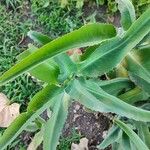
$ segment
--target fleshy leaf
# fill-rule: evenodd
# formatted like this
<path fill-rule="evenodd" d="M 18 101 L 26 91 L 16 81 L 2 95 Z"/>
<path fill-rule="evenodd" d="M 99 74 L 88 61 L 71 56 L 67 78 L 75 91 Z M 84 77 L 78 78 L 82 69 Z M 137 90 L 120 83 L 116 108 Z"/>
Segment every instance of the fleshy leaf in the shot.
<path fill-rule="evenodd" d="M 56 96 L 55 104 L 53 110 L 52 116 L 47 122 L 44 126 L 45 128 L 44 137 L 44 141 L 43 146 L 44 150 L 52 150 L 56 149 L 59 139 L 59 138 L 61 134 L 61 130 L 62 130 L 64 125 L 67 118 L 69 104 L 70 100 L 70 96 L 65 93 L 60 94 L 57 98 Z"/>
<path fill-rule="evenodd" d="M 110 38 L 116 35 L 116 31 L 113 25 L 104 24 L 94 23 L 96 24 L 92 24 L 86 25 L 79 29 L 67 34 L 52 41 L 38 49 L 38 50 L 21 61 L 14 66 L 9 70 L 3 74 L 0 78 L 0 85 L 2 85 L 7 82 L 28 71 L 32 69 L 36 66 L 40 64 L 48 59 L 53 58 L 53 57 L 58 55 L 59 54 L 68 51 L 66 50 L 73 49 L 82 47 L 91 46 L 97 44 L 98 44 L 103 40 Z"/>
<path fill-rule="evenodd" d="M 142 150 L 141 149 L 145 150 L 149 150 L 149 149 L 144 143 L 132 129 L 127 125 L 121 121 L 117 119 L 115 119 L 114 122 L 115 123 L 129 136 L 131 140 L 136 146 L 138 150 Z"/>
<path fill-rule="evenodd" d="M 32 69 L 30 70 L 29 71 L 30 74 L 38 79 L 47 83 L 56 83 L 57 81 L 58 76 L 59 72 L 59 69 L 57 65 L 54 61 L 53 59 L 48 59 L 48 60 L 38 65 Z M 17 59 L 21 61 L 21 60 L 25 58 L 37 50 L 39 49 L 33 45 L 30 44 L 28 50 L 24 51 L 24 52 L 17 56 Z"/>
<path fill-rule="evenodd" d="M 76 65 L 70 58 L 67 54 L 63 53 L 64 54 L 61 54 L 55 57 L 54 59 L 58 65 L 60 70 L 60 75 L 59 73 L 58 80 L 61 82 L 63 82 L 72 75 L 77 72 L 77 67 Z"/>
<path fill-rule="evenodd" d="M 127 78 L 115 78 L 115 79 L 103 81 L 98 81 L 100 82 L 96 81 L 96 82 L 104 91 L 112 95 L 117 96 L 118 96 L 118 95 L 121 91 L 126 89 L 126 90 L 130 89 L 134 86 L 132 82 Z"/>
<path fill-rule="evenodd" d="M 38 43 L 42 45 L 49 43 L 49 42 L 53 40 L 47 36 L 35 31 L 32 31 L 32 30 L 28 32 L 28 36 L 33 40 Z"/>
<path fill-rule="evenodd" d="M 141 17 L 136 20 L 125 34 L 120 37 L 116 37 L 109 40 L 107 40 L 101 43 L 99 47 L 91 54 L 91 56 L 84 61 L 80 63 L 79 64 L 79 73 L 86 76 L 96 77 L 97 75 L 101 75 L 111 70 L 116 67 L 135 46 L 150 32 L 150 27 L 149 29 L 150 23 L 150 16 L 149 18 L 150 11 L 150 7 Z"/>
<path fill-rule="evenodd" d="M 126 57 L 127 65 L 126 67 L 130 74 L 130 77 L 133 82 L 139 86 L 146 92 L 150 95 L 150 89 L 149 91 L 150 87 L 150 58 L 149 60 L 150 53 L 150 49 L 148 48 L 144 48 L 146 49 L 137 50 L 132 52 Z"/>
<path fill-rule="evenodd" d="M 131 119 L 137 120 L 138 121 L 142 121 L 146 122 L 150 120 L 150 111 L 147 111 L 140 108 L 135 107 L 124 102 L 116 97 L 109 94 L 104 91 L 95 83 L 88 81 L 82 81 L 74 80 L 70 85 L 71 87 L 67 89 L 68 94 L 73 98 L 77 100 L 87 107 L 92 110 L 103 112 L 112 112 L 117 114 L 121 116 L 125 116 Z"/>
<path fill-rule="evenodd" d="M 100 145 L 99 144 L 98 148 L 103 149 L 110 145 L 111 144 L 115 142 L 121 137 L 121 133 L 122 133 L 120 129 L 116 126 L 112 126 L 109 130 L 107 135 Z"/>
<path fill-rule="evenodd" d="M 116 1 L 118 4 L 118 9 L 120 10 L 121 16 L 121 23 L 125 31 L 126 30 L 132 25 L 132 23 L 135 21 L 136 17 L 134 7 L 131 1 L 129 0 L 116 0 Z"/>

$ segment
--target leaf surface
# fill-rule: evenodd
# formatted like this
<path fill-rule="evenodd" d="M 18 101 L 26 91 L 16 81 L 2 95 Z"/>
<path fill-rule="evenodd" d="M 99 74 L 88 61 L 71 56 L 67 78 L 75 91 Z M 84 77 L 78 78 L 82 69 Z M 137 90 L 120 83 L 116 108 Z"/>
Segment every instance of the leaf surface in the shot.
<path fill-rule="evenodd" d="M 44 82 L 49 83 L 56 83 L 57 81 L 58 76 L 59 72 L 59 69 L 57 65 L 54 61 L 53 59 L 48 59 L 48 60 L 40 64 L 33 68 L 34 69 L 29 70 L 29 73 L 36 78 Z M 28 56 L 38 50 L 38 48 L 33 45 L 30 44 L 28 50 L 25 51 L 16 57 L 18 58 L 16 59 L 20 60 L 20 61 Z"/>
<path fill-rule="evenodd" d="M 139 86 L 146 92 L 150 95 L 150 89 L 149 91 L 150 87 L 150 58 L 149 60 L 150 53 L 150 48 L 144 48 L 146 49 L 137 50 L 132 52 L 126 57 L 127 65 L 126 67 L 130 74 L 130 77 L 133 82 Z"/>
<path fill-rule="evenodd" d="M 116 31 L 114 27 L 111 25 L 106 24 L 102 24 L 96 23 L 98 24 L 92 24 L 86 25 L 79 29 L 67 34 L 52 41 L 43 46 L 37 50 L 37 51 L 25 58 L 14 66 L 9 70 L 3 74 L 0 78 L 0 85 L 1 85 L 15 78 L 25 72 L 30 70 L 34 67 L 40 64 L 50 58 L 54 58 L 53 57 L 70 49 L 73 49 L 82 47 L 91 46 L 97 44 L 99 44 L 102 40 L 110 38 L 116 35 Z"/>
<path fill-rule="evenodd" d="M 107 40 L 101 43 L 99 47 L 91 54 L 91 56 L 84 61 L 79 64 L 79 73 L 86 76 L 96 77 L 97 75 L 101 75 L 111 70 L 116 67 L 135 46 L 150 32 L 150 27 L 149 29 L 150 23 L 150 16 L 149 18 L 150 11 L 150 7 L 141 17 L 137 19 L 122 37 L 116 37 L 109 40 Z"/>
<path fill-rule="evenodd" d="M 98 147 L 98 148 L 103 149 L 104 149 L 111 144 L 117 141 L 118 141 L 118 140 L 120 137 L 122 132 L 121 131 L 117 126 L 112 126 L 108 131 L 108 133 L 104 140 L 102 142 Z"/>
<path fill-rule="evenodd" d="M 65 93 L 63 93 L 61 94 L 55 98 L 56 100 L 55 99 L 55 104 L 53 110 L 52 116 L 47 122 L 44 126 L 45 128 L 44 137 L 44 141 L 43 146 L 44 150 L 55 150 L 57 146 L 59 139 L 62 130 L 64 125 L 67 118 L 69 104 L 70 100 L 70 96 Z"/>
<path fill-rule="evenodd" d="M 118 8 L 121 14 L 121 23 L 125 31 L 126 30 L 132 25 L 132 23 L 135 21 L 136 17 L 134 7 L 131 1 L 129 0 L 116 0 L 116 1 L 118 4 Z"/>
<path fill-rule="evenodd" d="M 117 119 L 115 119 L 114 122 L 128 135 L 132 141 L 136 146 L 138 150 L 142 150 L 141 149 L 145 150 L 149 150 L 149 149 L 144 143 L 132 129 L 127 125 L 121 121 Z"/>

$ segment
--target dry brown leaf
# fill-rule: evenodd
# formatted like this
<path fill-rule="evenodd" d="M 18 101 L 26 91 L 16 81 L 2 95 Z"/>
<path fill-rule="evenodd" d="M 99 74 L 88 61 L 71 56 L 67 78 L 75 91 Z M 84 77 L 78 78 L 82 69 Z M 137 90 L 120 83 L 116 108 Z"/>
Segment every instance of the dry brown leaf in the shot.
<path fill-rule="evenodd" d="M 0 93 L 0 112 L 1 112 L 3 108 L 7 105 L 9 101 L 6 96 L 7 95 L 5 95 L 2 93 Z"/>
<path fill-rule="evenodd" d="M 71 150 L 88 150 L 88 139 L 86 138 L 82 138 L 81 140 L 80 138 L 80 143 L 78 144 L 72 143 L 71 148 Z"/>
<path fill-rule="evenodd" d="M 20 114 L 19 111 L 20 105 L 16 103 L 14 103 L 10 105 L 9 106 L 9 101 L 6 96 L 2 93 L 0 93 L 0 127 L 8 127 L 15 118 Z"/>

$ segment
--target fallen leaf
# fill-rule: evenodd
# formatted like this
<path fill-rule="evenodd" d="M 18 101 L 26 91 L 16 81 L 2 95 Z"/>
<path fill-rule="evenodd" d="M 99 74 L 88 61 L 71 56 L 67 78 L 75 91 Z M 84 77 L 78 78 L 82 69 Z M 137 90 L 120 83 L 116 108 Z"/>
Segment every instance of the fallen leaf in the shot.
<path fill-rule="evenodd" d="M 14 103 L 10 105 L 9 106 L 9 101 L 6 96 L 2 93 L 0 93 L 0 127 L 8 127 L 15 118 L 20 114 L 19 111 L 20 105 L 16 103 Z"/>
<path fill-rule="evenodd" d="M 9 101 L 6 96 L 7 95 L 5 95 L 2 93 L 0 93 L 0 113 L 5 106 L 6 106 Z"/>
<path fill-rule="evenodd" d="M 72 143 L 71 148 L 71 150 L 88 150 L 88 139 L 86 138 L 82 138 L 81 140 L 80 138 L 80 143 L 78 144 Z"/>

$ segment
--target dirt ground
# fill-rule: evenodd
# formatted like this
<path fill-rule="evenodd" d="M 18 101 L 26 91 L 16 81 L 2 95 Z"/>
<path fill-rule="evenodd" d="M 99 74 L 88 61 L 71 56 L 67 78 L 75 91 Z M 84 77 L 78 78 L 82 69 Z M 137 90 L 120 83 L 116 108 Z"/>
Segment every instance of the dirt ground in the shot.
<path fill-rule="evenodd" d="M 77 102 L 73 102 L 69 109 L 69 113 L 65 126 L 63 130 L 63 136 L 66 137 L 70 135 L 73 128 L 75 129 L 85 137 L 89 140 L 88 147 L 89 145 L 89 150 L 97 150 L 96 145 L 100 144 L 103 140 L 103 136 L 105 135 L 109 128 L 111 124 L 111 121 L 105 116 L 101 113 L 95 113 L 89 111 L 91 110 L 87 110 L 87 109 Z M 110 146 L 109 148 L 105 149 L 106 150 L 110 150 Z"/>

